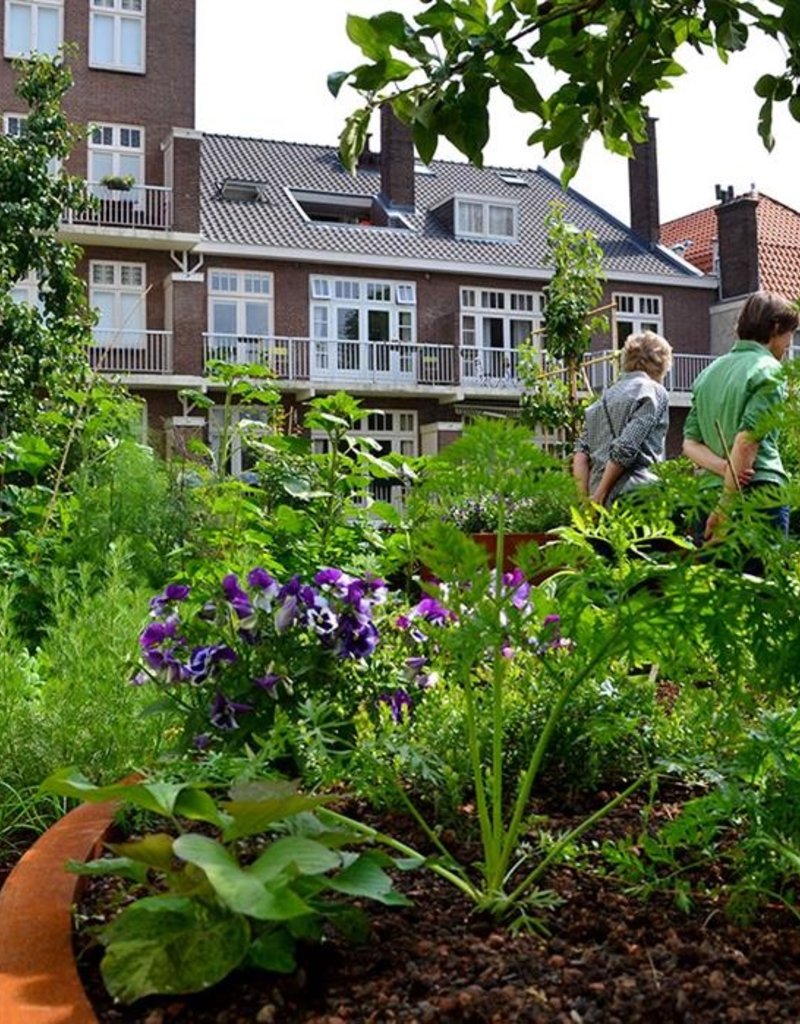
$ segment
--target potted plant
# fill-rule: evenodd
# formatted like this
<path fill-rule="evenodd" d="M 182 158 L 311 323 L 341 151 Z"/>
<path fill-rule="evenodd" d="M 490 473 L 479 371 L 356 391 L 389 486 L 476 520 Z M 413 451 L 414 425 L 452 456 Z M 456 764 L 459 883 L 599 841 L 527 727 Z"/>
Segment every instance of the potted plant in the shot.
<path fill-rule="evenodd" d="M 129 192 L 137 182 L 133 175 L 127 175 L 106 175 L 101 178 L 99 184 L 112 191 Z"/>
<path fill-rule="evenodd" d="M 554 539 L 551 530 L 570 523 L 572 507 L 579 501 L 575 483 L 563 463 L 538 447 L 530 430 L 518 422 L 503 419 L 477 420 L 466 428 L 462 437 L 430 460 L 422 470 L 419 483 L 412 490 L 409 500 L 410 516 L 419 522 L 436 519 L 452 523 L 487 550 L 492 564 L 499 557 L 505 570 L 513 564 L 520 545 L 533 542 L 544 544 Z M 499 534 L 502 538 L 502 555 L 497 552 Z"/>

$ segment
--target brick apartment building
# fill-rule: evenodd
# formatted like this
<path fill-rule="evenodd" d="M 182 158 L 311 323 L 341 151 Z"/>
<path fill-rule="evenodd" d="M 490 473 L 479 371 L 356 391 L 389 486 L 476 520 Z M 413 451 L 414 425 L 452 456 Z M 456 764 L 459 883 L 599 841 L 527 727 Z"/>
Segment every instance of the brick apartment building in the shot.
<path fill-rule="evenodd" d="M 659 242 L 655 133 L 630 165 L 632 230 L 543 171 L 476 167 L 452 161 L 416 162 L 407 130 L 389 114 L 381 117 L 379 150 L 365 153 L 355 177 L 344 171 L 333 147 L 198 133 L 194 128 L 195 13 L 193 0 L 4 0 L 0 102 L 6 132 L 22 131 L 25 110 L 19 110 L 10 58 L 31 51 L 54 52 L 63 40 L 77 44 L 77 55 L 69 60 L 76 82 L 64 105 L 71 118 L 90 129 L 68 165 L 100 200 L 97 209 L 79 220 L 65 213 L 63 237 L 81 245 L 90 300 L 101 312 L 90 359 L 100 371 L 119 376 L 146 403 L 149 426 L 175 446 L 185 432 L 201 430 L 214 440 L 218 416 L 184 407 L 177 393 L 187 387 L 213 392 L 206 370 L 209 357 L 271 366 L 288 408 L 321 394 L 345 389 L 383 411 L 363 426 L 388 449 L 414 454 L 437 451 L 476 412 L 514 412 L 521 392 L 517 369 L 519 344 L 541 325 L 547 271 L 543 222 L 551 201 L 562 201 L 566 219 L 595 233 L 605 253 L 606 304 L 614 306 L 613 335 L 595 338 L 595 349 L 615 348 L 632 331 L 649 327 L 671 338 L 677 354 L 669 383 L 676 409 L 688 406 L 690 383 L 709 357 L 709 309 L 717 295 L 716 281 Z M 20 282 L 17 291 L 24 300 L 32 283 Z"/>

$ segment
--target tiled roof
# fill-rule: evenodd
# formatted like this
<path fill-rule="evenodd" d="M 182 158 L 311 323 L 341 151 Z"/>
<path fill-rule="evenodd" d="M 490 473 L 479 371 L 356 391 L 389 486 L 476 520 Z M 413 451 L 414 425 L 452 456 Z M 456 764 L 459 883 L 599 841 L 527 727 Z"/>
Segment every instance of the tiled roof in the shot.
<path fill-rule="evenodd" d="M 606 271 L 610 277 L 642 274 L 672 277 L 678 282 L 697 276 L 691 267 L 659 248 L 652 248 L 605 211 L 572 190 L 563 191 L 557 179 L 544 169 L 512 171 L 527 184 L 509 184 L 501 179 L 498 168 L 479 169 L 456 161 L 433 161 L 430 173 L 415 176 L 416 210 L 407 217 L 411 230 L 308 222 L 287 193 L 291 189 L 373 197 L 380 190 L 380 168 L 371 165 L 352 176 L 341 167 L 334 147 L 219 135 L 204 135 L 201 150 L 201 231 L 205 241 L 291 250 L 312 255 L 335 252 L 340 257 L 410 261 L 435 265 L 447 264 L 507 268 L 512 273 L 546 272 L 544 217 L 553 199 L 565 203 L 565 218 L 583 229 L 592 229 L 604 250 Z M 457 193 L 513 200 L 519 207 L 519 242 L 513 243 L 457 239 L 434 212 Z M 225 200 L 219 195 L 220 184 L 227 179 L 262 183 L 260 200 L 248 202 Z"/>
<path fill-rule="evenodd" d="M 715 245 L 717 234 L 717 221 L 714 207 L 710 207 L 665 223 L 661 225 L 660 237 L 663 245 L 680 253 L 684 258 L 706 274 L 714 273 Z"/>
<path fill-rule="evenodd" d="M 757 217 L 759 248 L 759 268 L 760 284 L 763 289 L 779 292 L 791 300 L 800 298 L 800 213 L 766 196 L 762 196 L 757 209 Z"/>
<path fill-rule="evenodd" d="M 767 195 L 760 194 L 756 211 L 760 288 L 778 292 L 793 300 L 800 297 L 800 213 Z M 709 207 L 661 225 L 661 243 L 668 247 L 680 246 L 685 258 L 706 273 L 711 273 L 717 233 L 716 207 Z"/>

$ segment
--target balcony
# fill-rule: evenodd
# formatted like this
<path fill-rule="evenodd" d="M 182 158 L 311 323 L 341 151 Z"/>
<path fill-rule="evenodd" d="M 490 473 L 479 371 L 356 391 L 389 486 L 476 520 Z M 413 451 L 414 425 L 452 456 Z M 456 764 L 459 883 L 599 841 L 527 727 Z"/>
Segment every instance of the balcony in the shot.
<path fill-rule="evenodd" d="M 205 334 L 204 338 L 206 363 L 211 358 L 242 365 L 251 363 L 268 367 L 279 381 L 301 382 L 314 386 L 337 387 L 378 385 L 395 388 L 414 387 L 418 385 L 452 388 L 456 386 L 454 347 L 445 345 L 308 339 L 303 338 Z"/>
<path fill-rule="evenodd" d="M 87 193 L 95 200 L 91 209 L 79 212 L 68 210 L 64 212 L 63 223 L 70 226 L 74 225 L 116 228 L 131 228 L 149 230 L 172 230 L 172 189 L 163 186 L 145 185 L 134 185 L 127 189 L 112 189 L 95 182 L 86 182 Z"/>
<path fill-rule="evenodd" d="M 127 375 L 170 375 L 173 368 L 173 333 L 164 331 L 136 330 L 94 329 L 94 342 L 88 349 L 90 366 L 97 372 Z"/>
<path fill-rule="evenodd" d="M 252 363 L 269 368 L 278 382 L 304 383 L 310 386 L 339 387 L 376 385 L 398 389 L 426 386 L 484 394 L 492 390 L 516 397 L 523 390 L 519 375 L 519 353 L 515 350 L 454 346 L 423 343 L 349 341 L 267 336 L 243 336 L 228 334 L 204 334 L 205 362 L 213 358 L 240 365 Z M 664 386 L 679 400 L 688 399 L 694 379 L 704 367 L 714 360 L 714 356 L 676 353 Z M 585 378 L 594 392 L 613 382 L 618 372 L 617 352 L 610 350 L 588 352 L 585 358 Z"/>

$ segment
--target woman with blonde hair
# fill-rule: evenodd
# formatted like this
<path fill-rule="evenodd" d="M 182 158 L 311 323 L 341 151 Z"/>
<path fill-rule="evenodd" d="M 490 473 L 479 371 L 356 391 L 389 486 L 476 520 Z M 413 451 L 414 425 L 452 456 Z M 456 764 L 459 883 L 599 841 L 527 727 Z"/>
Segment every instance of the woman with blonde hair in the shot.
<path fill-rule="evenodd" d="M 581 491 L 600 504 L 609 505 L 621 494 L 658 480 L 652 469 L 654 464 L 664 460 L 666 436 L 669 423 L 669 398 L 662 381 L 671 367 L 672 349 L 668 341 L 653 331 L 628 336 L 623 348 L 620 375 L 586 411 L 584 429 L 576 444 L 573 460 L 573 474 Z"/>

